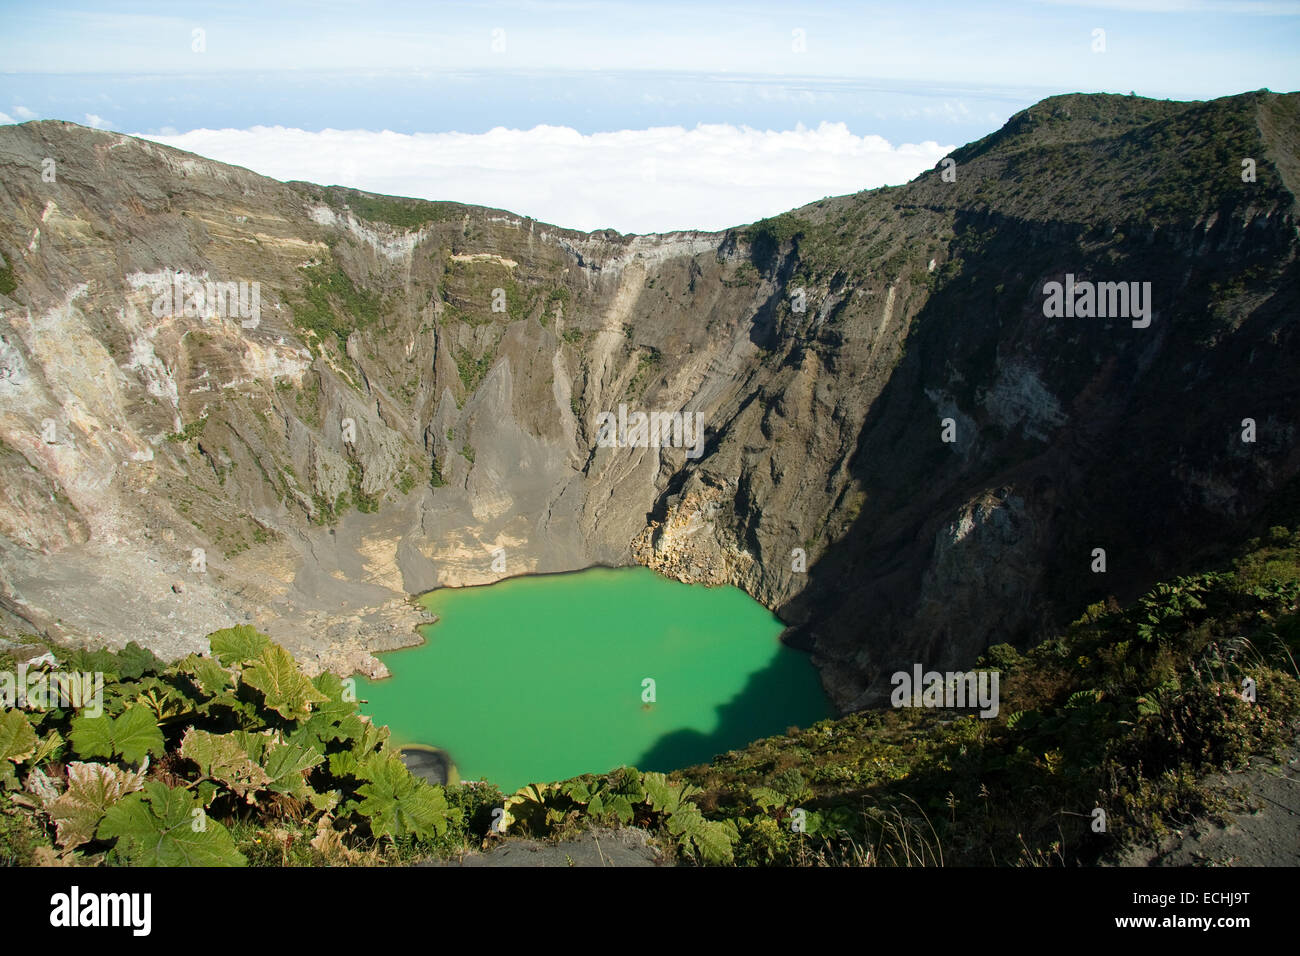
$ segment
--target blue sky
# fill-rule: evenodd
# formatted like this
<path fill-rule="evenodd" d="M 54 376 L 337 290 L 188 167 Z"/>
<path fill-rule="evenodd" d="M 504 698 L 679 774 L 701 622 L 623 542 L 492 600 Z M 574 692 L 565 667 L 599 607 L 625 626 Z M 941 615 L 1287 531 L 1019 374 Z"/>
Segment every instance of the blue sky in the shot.
<path fill-rule="evenodd" d="M 982 136 L 1024 107 L 1052 93 L 1084 91 L 1130 92 L 1172 99 L 1201 99 L 1265 87 L 1280 91 L 1300 89 L 1300 0 L 1038 0 L 851 3 L 527 2 L 454 3 L 362 0 L 92 3 L 88 0 L 0 1 L 0 122 L 54 117 L 193 146 L 184 136 L 195 130 L 289 129 L 485 135 L 496 128 L 562 127 L 583 136 L 671 126 L 684 136 L 701 124 L 767 131 L 799 131 L 836 123 L 854 137 L 882 137 L 891 144 L 957 145 Z M 454 172 L 433 183 L 382 175 L 371 148 L 366 161 L 340 154 L 338 169 L 305 168 L 303 173 L 366 176 L 387 188 L 457 188 L 464 177 Z M 859 177 L 863 186 L 911 176 L 928 166 L 932 150 L 913 151 L 912 166 L 885 163 Z M 799 181 L 801 150 L 790 141 L 771 141 L 764 149 L 781 155 Z M 272 175 L 291 176 L 294 169 L 253 166 L 256 156 L 274 155 L 267 131 L 246 164 Z M 797 189 L 838 188 L 845 179 L 839 173 L 802 184 Z M 238 162 L 242 155 L 210 137 L 203 141 L 220 158 Z M 737 136 L 729 147 L 712 141 L 719 155 L 754 144 Z M 1098 29 L 1104 31 L 1105 52 L 1095 50 Z M 658 175 L 694 175 L 665 167 Z"/>

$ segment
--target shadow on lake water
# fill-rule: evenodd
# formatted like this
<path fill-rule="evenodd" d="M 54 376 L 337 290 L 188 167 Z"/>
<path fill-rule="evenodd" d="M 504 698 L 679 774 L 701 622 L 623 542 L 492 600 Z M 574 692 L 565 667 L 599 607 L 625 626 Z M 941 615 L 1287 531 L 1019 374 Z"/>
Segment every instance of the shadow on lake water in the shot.
<path fill-rule="evenodd" d="M 782 733 L 791 726 L 804 728 L 835 714 L 817 679 L 799 671 L 812 668 L 811 662 L 800 652 L 783 648 L 764 668 L 751 674 L 742 690 L 731 699 L 716 708 L 717 724 L 713 731 L 704 733 L 691 729 L 682 729 L 663 735 L 632 764 L 640 770 L 665 772 L 711 761 L 714 756 L 743 747 L 756 739 Z"/>

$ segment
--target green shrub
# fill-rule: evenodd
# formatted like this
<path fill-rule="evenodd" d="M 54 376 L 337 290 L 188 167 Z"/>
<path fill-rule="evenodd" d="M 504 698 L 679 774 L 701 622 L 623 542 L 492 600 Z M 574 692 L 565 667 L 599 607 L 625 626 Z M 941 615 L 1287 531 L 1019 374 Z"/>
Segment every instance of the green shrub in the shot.
<path fill-rule="evenodd" d="M 431 459 L 430 487 L 434 489 L 445 487 L 447 483 L 442 474 L 441 467 L 436 457 Z"/>
<path fill-rule="evenodd" d="M 379 320 L 382 306 L 380 298 L 367 290 L 357 288 L 349 277 L 337 267 L 319 265 L 303 269 L 302 297 L 293 304 L 294 321 L 301 328 L 312 331 L 323 341 L 332 334 L 342 346 L 353 331 Z"/>
<path fill-rule="evenodd" d="M 201 435 L 209 417 L 206 415 L 201 418 L 183 427 L 181 431 L 168 434 L 166 440 L 172 443 L 184 443 L 195 439 Z"/>

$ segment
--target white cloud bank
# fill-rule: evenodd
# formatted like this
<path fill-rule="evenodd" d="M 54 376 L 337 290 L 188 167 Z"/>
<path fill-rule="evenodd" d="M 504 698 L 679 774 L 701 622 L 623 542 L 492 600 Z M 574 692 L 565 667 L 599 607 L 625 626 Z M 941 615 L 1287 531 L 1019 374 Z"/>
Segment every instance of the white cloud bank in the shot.
<path fill-rule="evenodd" d="M 813 129 L 762 131 L 728 125 L 702 125 L 692 129 L 669 127 L 587 134 L 565 127 L 539 126 L 528 131 L 497 128 L 483 134 L 382 132 L 326 130 L 318 132 L 279 127 L 193 131 L 175 135 L 136 135 L 281 179 L 351 186 L 373 192 L 493 206 L 562 226 L 586 230 L 607 228 L 640 233 L 692 228 L 712 230 L 742 224 L 822 198 L 905 181 L 934 165 L 955 147 L 929 142 L 894 146 L 879 136 L 854 136 L 843 123 L 824 123 Z"/>

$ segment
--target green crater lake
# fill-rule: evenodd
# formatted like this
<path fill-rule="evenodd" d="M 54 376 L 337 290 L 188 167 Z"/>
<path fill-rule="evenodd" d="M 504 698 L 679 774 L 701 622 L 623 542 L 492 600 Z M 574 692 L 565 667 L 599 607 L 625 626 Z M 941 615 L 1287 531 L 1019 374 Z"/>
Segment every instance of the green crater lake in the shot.
<path fill-rule="evenodd" d="M 493 585 L 433 591 L 420 599 L 440 620 L 422 629 L 426 644 L 383 655 L 392 677 L 381 681 L 360 681 L 364 712 L 390 727 L 396 745 L 422 744 L 444 749 L 462 779 L 486 779 L 508 792 L 532 782 L 552 781 L 626 765 L 664 771 L 694 764 L 792 726 L 804 727 L 833 714 L 808 656 L 779 643 L 782 622 L 738 588 L 689 585 L 664 578 L 643 567 L 514 578 Z M 646 702 L 645 678 L 653 679 L 654 702 Z"/>

